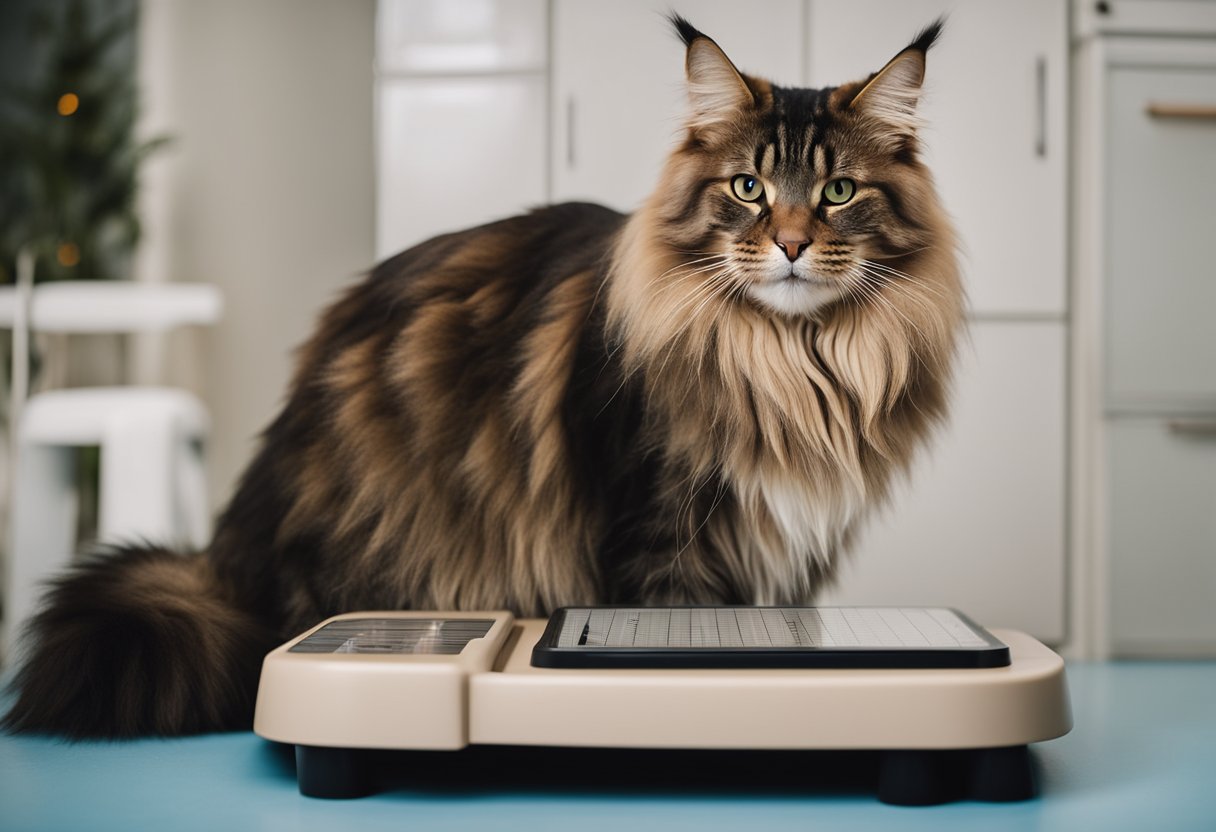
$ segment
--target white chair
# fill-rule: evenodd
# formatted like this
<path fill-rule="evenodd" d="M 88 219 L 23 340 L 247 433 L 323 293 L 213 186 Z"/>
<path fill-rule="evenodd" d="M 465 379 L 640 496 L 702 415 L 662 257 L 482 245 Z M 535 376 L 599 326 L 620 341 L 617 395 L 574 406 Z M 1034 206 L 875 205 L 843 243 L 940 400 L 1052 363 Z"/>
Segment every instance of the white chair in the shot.
<path fill-rule="evenodd" d="M 64 282 L 32 286 L 32 264 L 26 263 L 16 287 L 0 287 L 0 324 L 14 330 L 13 379 L 10 403 L 13 471 L 3 617 L 0 644 L 4 656 L 11 656 L 14 640 L 40 600 L 43 583 L 69 563 L 76 549 L 78 501 L 75 470 L 79 447 L 96 445 L 101 451 L 98 538 L 101 543 L 141 542 L 202 547 L 211 533 L 202 452 L 208 428 L 207 412 L 199 400 L 184 390 L 150 387 L 84 388 L 39 392 L 27 399 L 28 333 L 114 333 L 163 332 L 182 325 L 215 323 L 223 304 L 217 288 L 204 284 L 153 284 L 129 282 Z"/>
<path fill-rule="evenodd" d="M 111 387 L 48 391 L 32 397 L 26 404 L 18 430 L 8 575 L 5 584 L 5 641 L 8 648 L 37 603 L 44 582 L 68 564 L 75 550 L 78 506 L 76 463 L 79 447 L 96 446 L 101 449 L 98 538 L 102 543 L 143 542 L 192 547 L 204 546 L 210 533 L 202 450 L 209 426 L 202 403 L 185 391 L 163 388 Z"/>

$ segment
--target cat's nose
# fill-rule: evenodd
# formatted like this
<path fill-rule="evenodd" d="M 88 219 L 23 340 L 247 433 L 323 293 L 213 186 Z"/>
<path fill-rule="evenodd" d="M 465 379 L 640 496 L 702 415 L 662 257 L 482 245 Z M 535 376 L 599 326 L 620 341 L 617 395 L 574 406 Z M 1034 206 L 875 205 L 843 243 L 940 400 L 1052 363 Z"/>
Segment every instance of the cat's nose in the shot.
<path fill-rule="evenodd" d="M 794 262 L 809 245 L 811 241 L 808 238 L 797 235 L 779 234 L 774 237 L 775 243 L 785 254 L 790 262 Z"/>

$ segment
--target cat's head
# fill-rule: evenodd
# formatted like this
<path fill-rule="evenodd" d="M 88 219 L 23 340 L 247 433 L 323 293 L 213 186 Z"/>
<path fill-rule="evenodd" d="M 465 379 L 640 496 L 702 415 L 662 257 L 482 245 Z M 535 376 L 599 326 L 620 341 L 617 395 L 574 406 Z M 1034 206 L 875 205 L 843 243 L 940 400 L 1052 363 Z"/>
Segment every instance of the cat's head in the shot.
<path fill-rule="evenodd" d="M 780 316 L 808 316 L 835 302 L 866 304 L 908 264 L 902 259 L 942 243 L 940 214 L 930 176 L 919 158 L 916 111 L 929 49 L 940 33 L 941 23 L 932 24 L 870 78 L 823 89 L 786 88 L 740 72 L 717 43 L 675 14 L 670 20 L 687 47 L 686 68 L 690 106 L 685 139 L 670 158 L 662 184 L 650 202 L 658 236 L 686 265 L 672 274 L 704 284 L 707 280 Z"/>

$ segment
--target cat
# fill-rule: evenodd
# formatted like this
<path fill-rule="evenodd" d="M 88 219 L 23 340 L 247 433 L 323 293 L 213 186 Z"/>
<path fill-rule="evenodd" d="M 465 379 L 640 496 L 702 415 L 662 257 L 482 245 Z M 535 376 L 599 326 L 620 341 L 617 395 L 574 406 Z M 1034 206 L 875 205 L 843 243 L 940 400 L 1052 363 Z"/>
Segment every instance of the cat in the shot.
<path fill-rule="evenodd" d="M 300 354 L 288 401 L 270 427 L 205 553 L 183 554 L 156 547 L 122 547 L 86 558 L 54 583 L 30 627 L 7 729 L 79 738 L 182 734 L 249 727 L 261 659 L 268 650 L 333 613 L 380 609 L 502 609 L 533 617 L 567 604 L 808 604 L 831 580 L 857 529 L 943 417 L 964 304 L 952 230 L 921 157 L 916 110 L 928 51 L 940 33 L 939 20 L 867 79 L 824 89 L 783 88 L 739 71 L 716 42 L 674 14 L 670 22 L 685 45 L 689 116 L 651 197 L 630 217 L 592 204 L 563 204 L 430 240 L 382 263 L 327 311 Z"/>

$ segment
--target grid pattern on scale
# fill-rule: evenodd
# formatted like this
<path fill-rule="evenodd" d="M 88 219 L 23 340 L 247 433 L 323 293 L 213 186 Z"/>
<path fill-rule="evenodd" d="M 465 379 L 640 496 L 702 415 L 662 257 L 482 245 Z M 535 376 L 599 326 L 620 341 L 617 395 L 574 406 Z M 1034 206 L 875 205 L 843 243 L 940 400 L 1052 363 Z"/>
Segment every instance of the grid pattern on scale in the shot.
<path fill-rule="evenodd" d="M 884 649 L 974 648 L 987 646 L 987 640 L 951 609 L 938 608 L 821 607 L 749 608 L 711 607 L 703 608 L 568 608 L 556 647 L 671 648 L 771 648 L 790 647 Z"/>
<path fill-rule="evenodd" d="M 359 618 L 341 620 L 329 623 L 290 648 L 289 653 L 348 653 L 457 655 L 473 639 L 484 637 L 495 622 L 491 619 L 391 618 Z"/>

